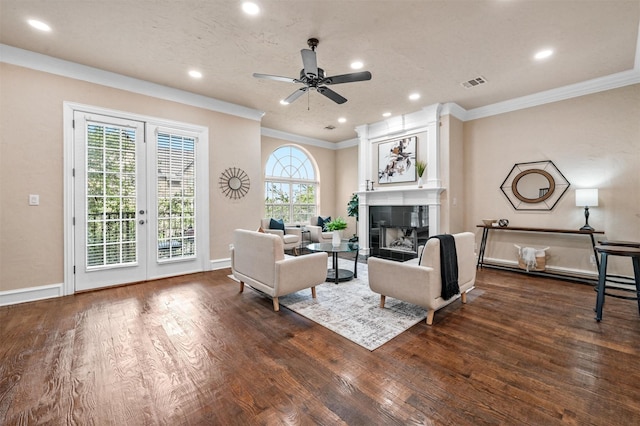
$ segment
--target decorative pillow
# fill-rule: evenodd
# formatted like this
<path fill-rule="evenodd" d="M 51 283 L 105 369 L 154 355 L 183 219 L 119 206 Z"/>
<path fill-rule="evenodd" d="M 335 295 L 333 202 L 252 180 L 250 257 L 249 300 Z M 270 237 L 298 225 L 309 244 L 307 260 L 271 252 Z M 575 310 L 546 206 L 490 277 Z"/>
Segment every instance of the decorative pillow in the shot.
<path fill-rule="evenodd" d="M 322 228 L 323 231 L 327 231 L 326 224 L 331 221 L 331 216 L 326 217 L 324 218 L 320 216 L 319 215 L 317 222 L 317 226 L 323 227 Z"/>
<path fill-rule="evenodd" d="M 271 218 L 270 221 L 269 229 L 276 229 L 284 231 L 285 230 L 285 226 L 283 220 L 281 219 L 278 220 Z"/>

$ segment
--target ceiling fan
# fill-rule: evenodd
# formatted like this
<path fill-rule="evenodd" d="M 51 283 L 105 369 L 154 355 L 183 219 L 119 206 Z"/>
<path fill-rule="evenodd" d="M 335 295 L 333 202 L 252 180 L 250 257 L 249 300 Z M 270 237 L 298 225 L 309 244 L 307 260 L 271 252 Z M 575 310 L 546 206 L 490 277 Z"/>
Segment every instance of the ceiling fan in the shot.
<path fill-rule="evenodd" d="M 345 103 L 348 100 L 326 86 L 331 85 L 370 80 L 372 76 L 370 72 L 366 71 L 334 76 L 325 76 L 324 70 L 318 67 L 315 49 L 320 41 L 316 38 L 311 38 L 306 41 L 310 49 L 301 49 L 301 55 L 304 68 L 300 72 L 300 78 L 292 78 L 256 73 L 253 74 L 254 77 L 278 81 L 303 84 L 304 86 L 298 89 L 281 102 L 284 104 L 290 104 L 304 93 L 311 89 L 314 89 L 328 98 L 339 104 Z"/>

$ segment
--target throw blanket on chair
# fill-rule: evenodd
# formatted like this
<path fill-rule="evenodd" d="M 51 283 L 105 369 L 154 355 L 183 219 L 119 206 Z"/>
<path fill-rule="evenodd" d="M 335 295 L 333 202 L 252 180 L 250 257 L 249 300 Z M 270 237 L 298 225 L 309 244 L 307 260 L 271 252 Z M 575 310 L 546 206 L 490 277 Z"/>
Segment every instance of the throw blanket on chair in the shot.
<path fill-rule="evenodd" d="M 444 300 L 447 300 L 459 293 L 458 272 L 457 254 L 454 235 L 446 234 L 430 237 L 439 239 L 440 243 L 440 256 L 441 278 L 442 283 L 441 296 Z"/>

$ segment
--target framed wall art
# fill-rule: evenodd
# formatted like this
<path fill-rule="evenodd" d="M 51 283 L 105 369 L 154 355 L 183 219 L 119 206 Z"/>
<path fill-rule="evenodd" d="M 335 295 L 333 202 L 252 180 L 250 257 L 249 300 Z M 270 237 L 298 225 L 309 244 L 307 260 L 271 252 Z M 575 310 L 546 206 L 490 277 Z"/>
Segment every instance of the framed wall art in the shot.
<path fill-rule="evenodd" d="M 382 184 L 406 182 L 415 182 L 417 178 L 415 163 L 416 155 L 417 137 L 413 136 L 393 141 L 378 144 L 378 183 Z"/>

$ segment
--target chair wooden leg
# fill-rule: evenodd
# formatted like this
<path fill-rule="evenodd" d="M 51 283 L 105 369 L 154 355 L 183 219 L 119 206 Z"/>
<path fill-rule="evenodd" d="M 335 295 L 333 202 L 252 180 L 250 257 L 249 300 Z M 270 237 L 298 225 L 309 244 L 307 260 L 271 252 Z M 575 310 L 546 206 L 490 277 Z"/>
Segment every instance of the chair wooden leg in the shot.
<path fill-rule="evenodd" d="M 242 281 L 240 281 L 240 288 L 239 292 L 242 293 L 244 289 L 244 282 Z"/>
<path fill-rule="evenodd" d="M 463 304 L 466 304 L 467 302 L 467 294 L 466 292 L 462 292 L 461 295 L 461 300 Z"/>
<path fill-rule="evenodd" d="M 427 325 L 432 325 L 434 317 L 435 311 L 436 310 L 429 310 L 427 316 L 426 321 Z"/>
<path fill-rule="evenodd" d="M 273 299 L 273 303 L 274 311 L 279 311 L 279 302 L 278 297 L 274 297 Z"/>
<path fill-rule="evenodd" d="M 312 287 L 311 288 L 312 298 L 316 298 L 316 287 L 314 286 Z"/>
<path fill-rule="evenodd" d="M 380 298 L 380 308 L 384 308 L 385 303 L 385 299 L 386 299 L 385 295 L 381 295 Z"/>

